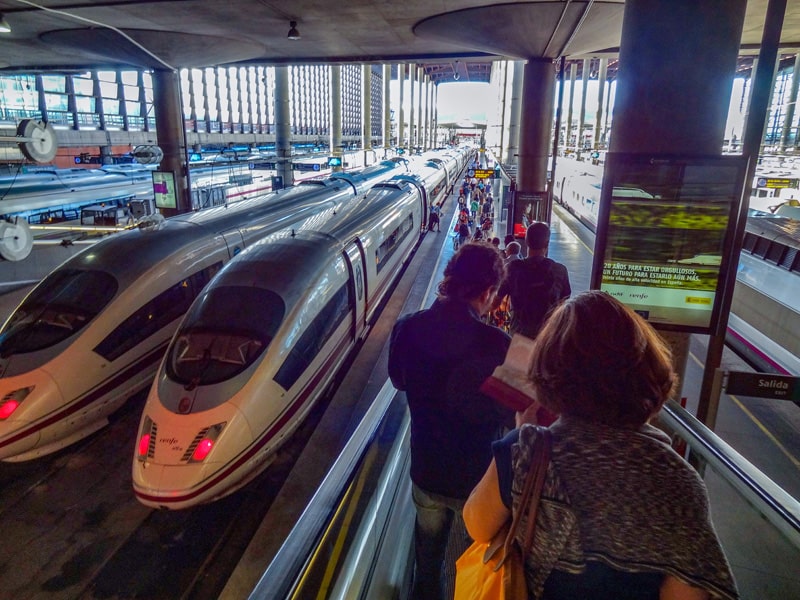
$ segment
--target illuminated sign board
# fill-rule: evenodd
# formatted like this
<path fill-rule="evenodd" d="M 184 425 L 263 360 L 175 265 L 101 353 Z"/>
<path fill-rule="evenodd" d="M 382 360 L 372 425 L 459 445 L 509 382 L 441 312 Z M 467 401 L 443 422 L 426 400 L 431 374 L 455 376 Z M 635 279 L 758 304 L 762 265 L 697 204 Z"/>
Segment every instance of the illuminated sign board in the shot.
<path fill-rule="evenodd" d="M 327 166 L 330 167 L 341 167 L 343 162 L 341 157 L 336 156 L 332 156 L 328 158 L 327 162 Z"/>
<path fill-rule="evenodd" d="M 175 179 L 174 172 L 169 172 L 153 171 L 152 174 L 155 204 L 157 208 L 162 208 L 177 209 L 177 201 Z"/>
<path fill-rule="evenodd" d="M 720 307 L 726 274 L 731 264 L 736 217 L 741 203 L 747 160 L 738 156 L 684 157 L 613 153 L 608 154 L 600 206 L 591 286 L 607 292 L 662 329 L 712 334 L 718 333 Z"/>
<path fill-rule="evenodd" d="M 798 179 L 782 178 L 777 178 L 759 177 L 757 180 L 757 187 L 761 188 L 776 189 L 795 188 L 798 184 Z"/>
<path fill-rule="evenodd" d="M 494 178 L 497 172 L 493 169 L 472 168 L 467 171 L 467 175 L 472 178 L 473 177 L 479 179 L 485 179 Z"/>

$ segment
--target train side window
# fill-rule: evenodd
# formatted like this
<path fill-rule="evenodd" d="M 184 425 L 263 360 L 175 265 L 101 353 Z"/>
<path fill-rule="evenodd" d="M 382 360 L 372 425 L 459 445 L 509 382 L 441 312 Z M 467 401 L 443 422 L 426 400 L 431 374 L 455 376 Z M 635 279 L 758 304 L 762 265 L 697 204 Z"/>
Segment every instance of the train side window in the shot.
<path fill-rule="evenodd" d="M 350 311 L 349 301 L 350 297 L 346 286 L 342 286 L 326 304 L 307 329 L 300 337 L 275 375 L 274 381 L 287 390 L 291 388 L 302 374 L 311 364 L 337 328 L 346 318 Z"/>
<path fill-rule="evenodd" d="M 413 229 L 413 215 L 409 215 L 405 221 L 389 235 L 385 241 L 375 250 L 376 260 L 376 268 L 379 273 L 397 249 L 410 233 Z"/>
<path fill-rule="evenodd" d="M 356 296 L 359 301 L 363 296 L 364 285 L 363 280 L 363 273 L 361 265 L 357 263 L 355 270 L 355 276 Z"/>
<path fill-rule="evenodd" d="M 187 277 L 169 288 L 145 304 L 121 323 L 102 341 L 94 348 L 95 352 L 107 360 L 113 361 L 185 313 L 200 292 L 222 266 L 219 262 Z"/>

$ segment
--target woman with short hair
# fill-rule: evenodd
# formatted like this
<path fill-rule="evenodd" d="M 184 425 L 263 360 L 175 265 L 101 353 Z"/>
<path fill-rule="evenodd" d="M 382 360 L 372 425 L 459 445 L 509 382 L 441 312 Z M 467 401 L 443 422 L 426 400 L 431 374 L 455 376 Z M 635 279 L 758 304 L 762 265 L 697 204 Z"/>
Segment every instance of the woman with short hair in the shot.
<path fill-rule="evenodd" d="M 528 374 L 538 401 L 517 419 L 524 422 L 541 405 L 560 416 L 551 427 L 552 451 L 537 516 L 533 544 L 526 554 L 525 570 L 530 598 L 549 600 L 694 600 L 738 597 L 735 581 L 710 519 L 706 487 L 696 471 L 671 448 L 669 436 L 649 424 L 673 391 L 676 379 L 669 348 L 645 320 L 604 292 L 590 290 L 564 302 L 553 313 L 535 339 Z M 493 445 L 494 460 L 464 506 L 464 517 L 469 534 L 477 541 L 489 541 L 506 522 L 517 503 L 533 458 L 534 441 L 543 434 L 541 428 L 526 423 Z M 517 539 L 521 544 L 528 522 L 524 506 Z"/>

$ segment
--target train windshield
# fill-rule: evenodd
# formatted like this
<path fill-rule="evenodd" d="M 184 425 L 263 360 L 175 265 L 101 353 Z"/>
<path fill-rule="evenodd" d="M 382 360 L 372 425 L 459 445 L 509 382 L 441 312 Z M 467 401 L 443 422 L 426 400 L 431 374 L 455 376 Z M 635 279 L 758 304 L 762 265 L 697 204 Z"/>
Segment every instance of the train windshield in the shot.
<path fill-rule="evenodd" d="M 231 286 L 213 288 L 194 304 L 187 316 L 170 349 L 167 364 L 167 374 L 171 379 L 188 387 L 214 384 L 227 380 L 246 369 L 265 351 L 278 329 L 285 315 L 285 304 L 279 295 L 269 290 L 250 287 Z"/>
<path fill-rule="evenodd" d="M 113 298 L 118 288 L 117 280 L 108 272 L 73 269 L 60 269 L 53 272 L 38 285 L 16 310 L 0 332 L 0 356 L 4 357 L 36 351 L 52 346 L 74 335 L 92 320 Z"/>

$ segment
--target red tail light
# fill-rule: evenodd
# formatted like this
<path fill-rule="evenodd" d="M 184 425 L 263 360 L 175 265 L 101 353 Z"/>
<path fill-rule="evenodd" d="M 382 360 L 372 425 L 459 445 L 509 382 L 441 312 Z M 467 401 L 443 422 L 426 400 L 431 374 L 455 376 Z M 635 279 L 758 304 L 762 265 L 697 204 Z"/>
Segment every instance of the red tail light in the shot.
<path fill-rule="evenodd" d="M 34 386 L 24 388 L 20 388 L 13 391 L 0 398 L 0 420 L 4 420 L 11 416 L 20 405 L 34 389 Z"/>
<path fill-rule="evenodd" d="M 212 449 L 214 444 L 213 440 L 206 438 L 201 441 L 197 446 L 192 456 L 192 460 L 200 462 L 200 461 L 204 460 L 209 453 Z"/>
<path fill-rule="evenodd" d="M 139 457 L 143 457 L 147 456 L 149 448 L 151 436 L 150 433 L 146 433 L 141 436 L 139 441 L 138 450 Z"/>
<path fill-rule="evenodd" d="M 14 400 L 9 400 L 0 406 L 0 420 L 8 419 L 16 409 L 20 403 Z"/>

